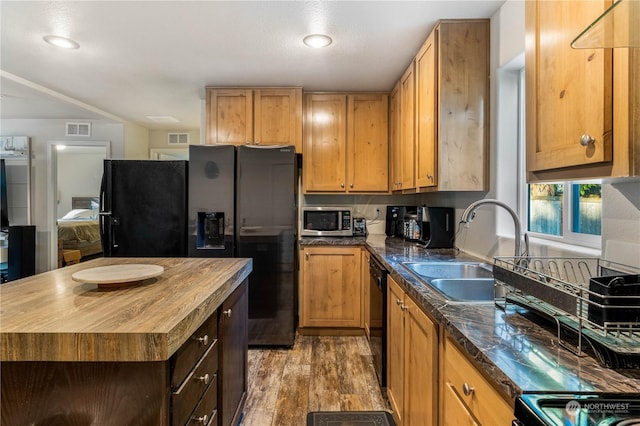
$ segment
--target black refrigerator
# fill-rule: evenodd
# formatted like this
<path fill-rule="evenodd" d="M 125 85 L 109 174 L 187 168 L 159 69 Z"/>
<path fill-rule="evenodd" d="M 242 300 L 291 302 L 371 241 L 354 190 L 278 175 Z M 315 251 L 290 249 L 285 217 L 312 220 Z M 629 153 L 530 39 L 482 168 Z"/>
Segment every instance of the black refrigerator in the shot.
<path fill-rule="evenodd" d="M 294 344 L 297 314 L 297 233 L 296 215 L 298 163 L 293 146 L 267 147 L 219 145 L 215 146 L 193 146 L 189 146 L 189 193 L 188 228 L 189 236 L 188 253 L 190 257 L 240 257 L 253 259 L 253 271 L 249 279 L 249 346 L 290 346 Z"/>
<path fill-rule="evenodd" d="M 188 161 L 121 160 L 105 160 L 100 192 L 100 203 L 99 222 L 103 252 L 105 257 L 187 257 L 187 229 Z"/>

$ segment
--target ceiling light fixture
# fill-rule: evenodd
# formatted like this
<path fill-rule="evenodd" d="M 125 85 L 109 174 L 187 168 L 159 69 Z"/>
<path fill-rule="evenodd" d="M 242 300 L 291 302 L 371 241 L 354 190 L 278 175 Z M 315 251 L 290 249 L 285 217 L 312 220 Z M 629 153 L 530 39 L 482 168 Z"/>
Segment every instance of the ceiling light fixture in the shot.
<path fill-rule="evenodd" d="M 145 117 L 152 121 L 159 123 L 175 123 L 179 122 L 179 120 L 171 116 L 153 116 L 149 115 Z"/>
<path fill-rule="evenodd" d="M 81 46 L 77 42 L 71 39 L 59 36 L 51 35 L 43 36 L 43 40 L 47 43 L 53 46 L 66 49 L 77 49 Z"/>
<path fill-rule="evenodd" d="M 312 34 L 304 37 L 303 42 L 307 46 L 315 48 L 320 48 L 328 46 L 332 43 L 332 39 L 328 36 L 323 34 Z"/>

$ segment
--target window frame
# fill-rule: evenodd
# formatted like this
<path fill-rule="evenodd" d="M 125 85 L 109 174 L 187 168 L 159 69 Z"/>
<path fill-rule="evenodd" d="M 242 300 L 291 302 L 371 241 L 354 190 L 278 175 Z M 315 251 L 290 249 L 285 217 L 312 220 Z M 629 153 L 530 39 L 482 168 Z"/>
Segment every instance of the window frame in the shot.
<path fill-rule="evenodd" d="M 517 186 L 518 214 L 524 227 L 523 231 L 531 237 L 541 241 L 553 242 L 601 250 L 602 236 L 598 235 L 586 234 L 573 232 L 573 184 L 584 184 L 593 183 L 602 184 L 601 180 L 544 182 L 549 183 L 562 184 L 564 188 L 562 207 L 562 235 L 559 236 L 531 231 L 529 231 L 529 182 L 527 182 L 526 163 L 526 143 L 525 78 L 525 72 L 523 67 L 519 72 L 518 86 L 519 100 L 518 111 L 518 176 L 519 182 Z"/>

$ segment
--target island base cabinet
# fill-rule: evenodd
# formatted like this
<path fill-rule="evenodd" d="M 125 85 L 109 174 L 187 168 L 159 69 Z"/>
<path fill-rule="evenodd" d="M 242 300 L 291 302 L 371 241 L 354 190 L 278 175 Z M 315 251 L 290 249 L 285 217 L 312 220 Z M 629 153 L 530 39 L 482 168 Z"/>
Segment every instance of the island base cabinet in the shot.
<path fill-rule="evenodd" d="M 2 400 L 0 414 L 0 425 L 146 425 L 153 426 L 169 424 L 169 405 L 170 393 L 168 373 L 165 362 L 54 362 L 1 362 L 0 367 Z"/>
<path fill-rule="evenodd" d="M 218 328 L 220 344 L 219 361 L 219 378 L 218 401 L 220 426 L 237 425 L 241 418 L 247 395 L 248 341 L 248 291 L 246 282 L 229 296 L 219 309 L 219 315 Z"/>
<path fill-rule="evenodd" d="M 66 362 L 62 361 L 4 361 L 0 363 L 0 426 L 29 425 L 39 426 L 66 425 L 96 425 L 105 426 L 136 425 L 147 426 L 190 425 L 230 426 L 238 424 L 244 409 L 247 391 L 248 311 L 248 287 L 246 279 L 228 297 L 185 341 L 169 360 L 151 361 Z"/>

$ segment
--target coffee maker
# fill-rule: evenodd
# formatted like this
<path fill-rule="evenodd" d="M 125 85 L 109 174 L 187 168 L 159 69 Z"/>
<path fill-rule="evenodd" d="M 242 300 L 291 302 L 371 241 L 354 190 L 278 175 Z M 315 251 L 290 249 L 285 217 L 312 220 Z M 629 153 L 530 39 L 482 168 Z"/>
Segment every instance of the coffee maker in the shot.
<path fill-rule="evenodd" d="M 455 226 L 455 212 L 453 208 L 445 207 L 430 207 L 422 206 L 417 209 L 418 220 L 421 224 L 421 236 L 420 240 L 424 244 L 426 248 L 454 248 Z"/>
<path fill-rule="evenodd" d="M 416 213 L 417 207 L 415 206 L 387 206 L 385 230 L 385 234 L 390 237 L 396 236 L 402 238 L 405 234 L 405 217 L 407 214 Z"/>

